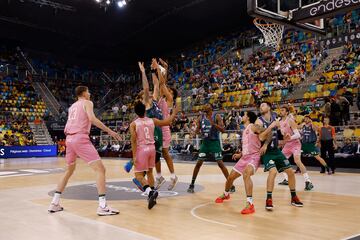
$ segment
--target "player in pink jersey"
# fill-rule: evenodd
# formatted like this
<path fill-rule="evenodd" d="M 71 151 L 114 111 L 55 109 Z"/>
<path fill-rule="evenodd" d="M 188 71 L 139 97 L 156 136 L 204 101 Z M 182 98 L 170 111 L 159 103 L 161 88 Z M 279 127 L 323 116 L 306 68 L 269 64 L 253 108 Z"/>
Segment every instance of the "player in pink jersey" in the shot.
<path fill-rule="evenodd" d="M 292 156 L 293 156 L 295 164 L 299 167 L 302 174 L 305 180 L 305 190 L 310 191 L 314 187 L 312 183 L 305 167 L 301 160 L 301 142 L 300 140 L 301 136 L 299 131 L 298 126 L 294 120 L 294 119 L 289 113 L 289 109 L 287 106 L 283 106 L 280 110 L 281 121 L 280 122 L 280 128 L 281 132 L 284 137 L 284 141 L 285 143 L 282 152 L 288 160 Z M 285 178 L 282 182 L 278 184 L 282 185 L 288 185 L 287 174 L 283 173 Z"/>
<path fill-rule="evenodd" d="M 135 113 L 137 114 L 138 118 L 131 123 L 130 128 L 131 137 L 131 141 L 133 156 L 133 160 L 135 168 L 135 177 L 140 184 L 141 184 L 144 191 L 148 196 L 148 209 L 152 209 L 155 204 L 158 193 L 154 188 L 154 182 L 155 182 L 152 169 L 155 167 L 155 157 L 156 153 L 155 148 L 154 132 L 155 126 L 167 126 L 171 124 L 175 117 L 178 111 L 178 108 L 175 108 L 171 116 L 163 120 L 159 120 L 155 118 L 149 118 L 145 117 L 146 106 L 142 102 L 138 101 L 135 105 Z M 146 171 L 147 179 L 143 176 Z"/>
<path fill-rule="evenodd" d="M 166 62 L 161 59 L 159 59 L 164 68 L 157 63 L 156 59 L 153 60 L 153 65 L 157 70 L 159 78 L 159 83 L 160 95 L 159 106 L 162 112 L 164 118 L 170 117 L 170 111 L 169 106 L 173 106 L 178 94 L 175 88 L 168 88 L 166 82 L 167 79 L 168 65 Z M 166 162 L 171 175 L 170 177 L 171 181 L 168 187 L 169 192 L 174 189 L 178 181 L 178 177 L 176 176 L 174 167 L 173 160 L 169 153 L 169 149 L 171 141 L 171 133 L 170 126 L 163 126 L 162 129 L 163 139 L 162 154 Z M 158 189 L 164 184 L 165 180 L 161 173 L 161 160 L 156 163 L 156 170 L 157 174 L 156 179 L 157 187 Z"/>
<path fill-rule="evenodd" d="M 59 182 L 51 204 L 48 210 L 51 214 L 63 210 L 59 203 L 61 194 L 64 190 L 76 167 L 76 158 L 79 157 L 87 163 L 96 173 L 97 177 L 96 181 L 99 198 L 99 206 L 96 213 L 100 216 L 112 215 L 119 214 L 119 211 L 106 205 L 105 191 L 106 193 L 105 181 L 105 168 L 98 153 L 92 144 L 89 137 L 91 126 L 92 124 L 106 132 L 116 140 L 121 141 L 121 138 L 118 134 L 107 127 L 98 119 L 96 117 L 93 111 L 93 104 L 90 100 L 90 94 L 87 87 L 83 86 L 78 86 L 75 90 L 76 95 L 78 100 L 69 108 L 68 120 L 64 130 L 66 137 L 66 155 L 67 169 L 64 175 Z"/>
<path fill-rule="evenodd" d="M 223 194 L 214 201 L 217 203 L 223 203 L 224 200 L 230 199 L 230 189 L 234 181 L 242 175 L 244 181 L 247 198 L 247 204 L 245 208 L 240 212 L 243 214 L 250 214 L 255 212 L 252 195 L 253 189 L 253 183 L 250 176 L 254 175 L 260 164 L 260 159 L 261 155 L 266 151 L 266 147 L 262 147 L 258 134 L 262 131 L 258 126 L 254 124 L 257 118 L 256 113 L 249 111 L 243 116 L 243 120 L 245 128 L 243 132 L 242 139 L 242 152 L 237 154 L 233 154 L 233 160 L 240 159 L 236 164 L 232 170 L 226 182 L 225 186 L 225 190 Z"/>

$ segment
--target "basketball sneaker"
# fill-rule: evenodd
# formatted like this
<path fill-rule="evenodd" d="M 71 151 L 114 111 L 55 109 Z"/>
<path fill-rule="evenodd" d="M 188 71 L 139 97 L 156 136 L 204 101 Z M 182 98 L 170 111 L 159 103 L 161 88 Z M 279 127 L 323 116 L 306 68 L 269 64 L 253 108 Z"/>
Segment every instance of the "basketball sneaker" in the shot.
<path fill-rule="evenodd" d="M 188 193 L 194 193 L 194 185 L 190 184 L 188 189 L 187 190 Z"/>
<path fill-rule="evenodd" d="M 288 180 L 284 179 L 282 182 L 278 183 L 278 185 L 288 185 Z"/>
<path fill-rule="evenodd" d="M 167 181 L 165 179 L 162 175 L 160 178 L 156 178 L 156 184 L 155 182 L 156 186 L 155 188 L 158 190 L 160 189 L 162 185 Z"/>
<path fill-rule="evenodd" d="M 140 191 L 144 192 L 144 190 L 142 184 L 135 178 L 132 179 L 133 182 L 137 187 Z"/>
<path fill-rule="evenodd" d="M 48 209 L 49 214 L 50 213 L 53 213 L 65 210 L 62 208 L 64 207 L 62 207 L 58 204 L 51 203 Z"/>
<path fill-rule="evenodd" d="M 128 173 L 130 172 L 133 166 L 133 160 L 129 160 L 124 166 L 124 170 Z"/>
<path fill-rule="evenodd" d="M 178 177 L 176 175 L 174 179 L 171 178 L 171 182 L 169 186 L 168 187 L 168 191 L 172 191 L 176 186 L 178 181 Z"/>
<path fill-rule="evenodd" d="M 312 183 L 308 181 L 306 183 L 305 181 L 305 186 L 304 190 L 307 191 L 309 191 L 313 189 L 314 187 Z"/>
<path fill-rule="evenodd" d="M 236 190 L 235 186 L 232 186 L 230 189 L 230 193 L 234 193 Z"/>
<path fill-rule="evenodd" d="M 217 203 L 223 203 L 225 199 L 226 200 L 229 200 L 230 198 L 230 194 L 227 195 L 223 194 L 222 195 L 218 197 L 215 201 Z"/>
<path fill-rule="evenodd" d="M 250 214 L 255 213 L 255 209 L 253 204 L 247 203 L 247 205 L 241 212 L 241 214 Z"/>
<path fill-rule="evenodd" d="M 303 207 L 303 203 L 301 202 L 300 201 L 298 197 L 296 196 L 292 198 L 291 203 L 293 206 L 299 207 Z"/>
<path fill-rule="evenodd" d="M 158 192 L 156 190 L 152 190 L 149 194 L 148 201 L 148 208 L 149 210 L 153 208 L 157 203 L 156 200 L 158 196 Z"/>
<path fill-rule="evenodd" d="M 334 174 L 334 171 L 330 171 L 332 170 L 328 167 L 326 169 L 328 175 Z"/>
<path fill-rule="evenodd" d="M 267 199 L 266 202 L 266 207 L 265 205 L 266 210 L 271 211 L 273 210 L 273 206 L 272 199 Z"/>
<path fill-rule="evenodd" d="M 97 215 L 101 216 L 105 216 L 116 215 L 120 213 L 119 210 L 112 208 L 108 206 L 104 207 L 106 208 L 101 208 L 100 205 L 97 210 Z"/>

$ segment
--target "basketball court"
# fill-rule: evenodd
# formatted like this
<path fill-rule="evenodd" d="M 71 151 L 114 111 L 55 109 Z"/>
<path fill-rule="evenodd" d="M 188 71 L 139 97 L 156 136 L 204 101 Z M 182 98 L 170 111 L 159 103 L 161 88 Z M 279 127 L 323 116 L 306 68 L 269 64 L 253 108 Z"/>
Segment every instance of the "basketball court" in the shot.
<path fill-rule="evenodd" d="M 120 210 L 120 215 L 109 217 L 100 217 L 96 215 L 97 200 L 93 171 L 79 159 L 77 169 L 61 201 L 66 211 L 50 215 L 47 210 L 53 191 L 65 165 L 62 158 L 7 160 L 1 165 L 0 178 L 1 210 L 0 239 L 25 239 L 127 239 L 265 239 L 356 239 L 349 237 L 360 235 L 360 187 L 360 175 L 355 173 L 338 173 L 329 176 L 314 171 L 310 172 L 315 186 L 312 192 L 304 192 L 303 179 L 302 175 L 297 175 L 297 189 L 304 204 L 304 208 L 296 208 L 290 205 L 290 194 L 287 186 L 275 186 L 274 199 L 274 212 L 267 212 L 264 207 L 266 191 L 265 187 L 267 175 L 261 167 L 254 177 L 254 196 L 256 213 L 249 216 L 240 215 L 240 212 L 245 203 L 244 198 L 245 193 L 242 179 L 238 179 L 235 183 L 237 190 L 228 202 L 216 204 L 214 200 L 223 190 L 225 180 L 216 165 L 208 164 L 202 168 L 193 195 L 186 192 L 192 173 L 193 163 L 175 163 L 179 178 L 179 183 L 176 189 L 170 192 L 166 191 L 167 183 L 162 187 L 157 207 L 149 212 L 146 199 L 131 181 L 133 174 L 128 174 L 122 169 L 125 161 L 106 159 L 108 198 L 110 204 Z M 278 176 L 277 182 L 281 180 Z"/>
<path fill-rule="evenodd" d="M 120 210 L 120 215 L 108 217 L 100 217 L 96 215 L 97 201 L 97 194 L 95 182 L 95 172 L 79 159 L 75 172 L 62 196 L 61 201 L 64 211 L 50 215 L 47 210 L 58 181 L 65 170 L 64 158 L 49 158 L 7 159 L 0 163 L 0 240 L 58 240 L 75 239 L 80 240 L 97 239 L 116 240 L 149 239 L 194 239 L 198 240 L 221 239 L 276 239 L 280 240 L 295 239 L 323 240 L 330 239 L 360 239 L 360 174 L 348 171 L 338 172 L 333 175 L 320 174 L 318 170 L 309 172 L 315 187 L 312 191 L 304 192 L 304 181 L 302 175 L 296 175 L 296 180 L 298 194 L 304 204 L 302 208 L 291 207 L 289 187 L 276 185 L 282 180 L 282 175 L 278 173 L 274 194 L 274 211 L 265 211 L 266 181 L 268 176 L 261 167 L 253 177 L 255 214 L 247 215 L 240 214 L 241 209 L 245 206 L 245 192 L 242 178 L 235 180 L 236 192 L 231 195 L 231 199 L 221 204 L 215 203 L 215 199 L 223 192 L 225 180 L 217 165 L 213 163 L 206 163 L 200 171 L 193 194 L 187 192 L 195 162 L 175 162 L 175 169 L 180 182 L 173 191 L 166 191 L 169 181 L 169 173 L 163 161 L 163 169 L 167 182 L 160 190 L 157 207 L 149 211 L 147 207 L 147 197 L 132 183 L 133 173 L 126 173 L 123 168 L 128 159 L 104 159 L 107 181 L 107 199 L 112 206 Z M 289 26 L 321 35 L 325 33 L 325 19 L 330 16 L 359 8 L 359 1 L 333 0 L 320 1 L 302 0 L 297 1 L 279 0 L 247 0 L 248 14 L 256 18 L 253 23 L 264 33 L 264 45 L 278 50 L 285 29 Z M 228 171 L 235 164 L 227 164 Z"/>

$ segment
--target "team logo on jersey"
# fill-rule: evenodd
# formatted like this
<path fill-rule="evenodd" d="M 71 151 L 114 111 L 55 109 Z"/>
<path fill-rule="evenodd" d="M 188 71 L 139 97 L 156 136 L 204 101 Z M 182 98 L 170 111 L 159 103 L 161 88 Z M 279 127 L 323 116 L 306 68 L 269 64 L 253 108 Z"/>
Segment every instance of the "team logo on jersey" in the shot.
<path fill-rule="evenodd" d="M 275 163 L 272 159 L 271 161 L 270 159 L 269 164 L 275 164 Z"/>
<path fill-rule="evenodd" d="M 199 153 L 199 157 L 204 158 L 202 157 L 206 157 L 206 153 Z"/>

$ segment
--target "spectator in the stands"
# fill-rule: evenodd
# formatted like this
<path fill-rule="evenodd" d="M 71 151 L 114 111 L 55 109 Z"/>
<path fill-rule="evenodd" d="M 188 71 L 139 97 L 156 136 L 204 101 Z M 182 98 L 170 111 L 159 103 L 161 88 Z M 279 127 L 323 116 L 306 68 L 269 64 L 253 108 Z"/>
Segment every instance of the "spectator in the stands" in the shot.
<path fill-rule="evenodd" d="M 345 141 L 344 146 L 340 149 L 340 153 L 336 154 L 336 156 L 343 157 L 345 157 L 344 158 L 353 156 L 356 152 L 356 147 L 352 142 L 350 138 L 346 138 Z"/>
<path fill-rule="evenodd" d="M 344 97 L 339 95 L 337 97 L 337 101 L 340 107 L 341 113 L 340 125 L 343 125 L 343 122 L 346 126 L 350 118 L 350 104 L 348 100 Z"/>
<path fill-rule="evenodd" d="M 330 120 L 331 122 L 329 123 L 333 126 L 338 126 L 340 125 L 341 117 L 341 110 L 340 106 L 336 100 L 335 99 L 331 99 L 331 103 Z"/>
<path fill-rule="evenodd" d="M 324 117 L 326 117 L 330 118 L 331 112 L 331 103 L 329 98 L 327 96 L 324 100 L 325 102 L 324 109 L 323 113 L 324 111 Z"/>

